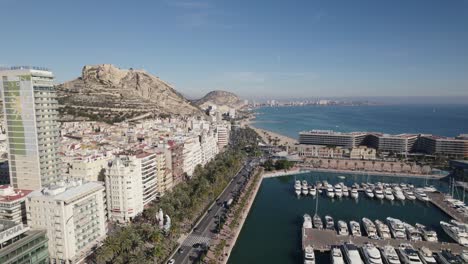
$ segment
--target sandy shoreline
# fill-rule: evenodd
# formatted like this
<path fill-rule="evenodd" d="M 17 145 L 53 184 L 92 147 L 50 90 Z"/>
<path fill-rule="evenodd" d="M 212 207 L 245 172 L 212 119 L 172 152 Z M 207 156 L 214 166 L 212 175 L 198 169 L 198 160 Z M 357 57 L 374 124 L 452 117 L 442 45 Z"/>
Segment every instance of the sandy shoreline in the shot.
<path fill-rule="evenodd" d="M 254 126 L 255 122 L 250 120 L 249 120 L 244 123 L 244 125 L 252 129 L 258 133 L 264 142 L 275 145 L 275 141 L 277 146 L 282 146 L 280 145 L 288 146 L 292 146 L 296 144 L 298 144 L 298 140 L 295 139 L 287 136 L 264 129 L 259 128 Z"/>

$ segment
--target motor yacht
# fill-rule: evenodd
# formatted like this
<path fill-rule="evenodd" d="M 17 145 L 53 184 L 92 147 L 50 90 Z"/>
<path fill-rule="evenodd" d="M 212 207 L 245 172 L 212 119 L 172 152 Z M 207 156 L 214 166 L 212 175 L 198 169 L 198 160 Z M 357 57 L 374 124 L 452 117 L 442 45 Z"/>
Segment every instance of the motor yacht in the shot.
<path fill-rule="evenodd" d="M 385 195 L 384 197 L 384 192 L 383 194 L 382 188 L 378 187 L 374 189 L 375 197 L 381 200 L 384 199 Z"/>
<path fill-rule="evenodd" d="M 308 214 L 304 214 L 303 219 L 304 219 L 303 224 L 303 229 L 311 228 L 313 227 L 312 223 L 312 219 L 310 215 Z"/>
<path fill-rule="evenodd" d="M 309 188 L 309 194 L 313 196 L 315 196 L 317 194 L 317 190 L 315 186 L 313 185 L 312 184 Z"/>
<path fill-rule="evenodd" d="M 340 184 L 336 184 L 334 187 L 335 196 L 338 198 L 341 198 L 343 195 L 342 188 Z"/>
<path fill-rule="evenodd" d="M 331 251 L 331 255 L 330 253 L 331 259 L 331 263 L 334 264 L 344 264 L 344 258 L 341 250 L 340 247 L 336 246 L 332 246 Z"/>
<path fill-rule="evenodd" d="M 303 180 L 302 183 L 302 194 L 304 195 L 308 195 L 309 191 L 309 189 L 307 181 Z"/>
<path fill-rule="evenodd" d="M 351 235 L 352 235 L 356 237 L 358 236 L 362 236 L 361 232 L 361 228 L 359 223 L 356 221 L 350 221 L 349 228 L 350 226 Z"/>
<path fill-rule="evenodd" d="M 364 261 L 367 264 L 383 264 L 383 263 L 380 251 L 373 244 L 369 243 L 366 243 L 362 248 L 362 250 Z"/>
<path fill-rule="evenodd" d="M 352 188 L 351 192 L 350 194 L 351 198 L 356 199 L 358 199 L 359 195 L 358 190 L 357 188 Z"/>
<path fill-rule="evenodd" d="M 430 201 L 429 197 L 427 195 L 424 191 L 420 189 L 416 189 L 415 191 L 415 195 L 417 199 L 421 201 L 426 202 Z"/>
<path fill-rule="evenodd" d="M 337 229 L 338 235 L 345 236 L 345 235 L 349 235 L 349 231 L 347 225 L 345 221 L 339 220 L 337 224 Z"/>
<path fill-rule="evenodd" d="M 323 229 L 323 223 L 319 215 L 315 214 L 313 217 L 313 227 L 317 229 Z"/>
<path fill-rule="evenodd" d="M 401 220 L 389 217 L 387 217 L 387 223 L 388 223 L 393 237 L 397 239 L 407 239 L 406 233 L 406 229 L 403 222 Z"/>
<path fill-rule="evenodd" d="M 349 188 L 345 185 L 343 184 L 342 188 L 342 192 L 344 197 L 348 197 L 349 195 Z"/>
<path fill-rule="evenodd" d="M 311 246 L 307 246 L 304 250 L 304 264 L 315 264 L 315 256 L 313 248 Z"/>
<path fill-rule="evenodd" d="M 392 192 L 392 189 L 390 188 L 386 188 L 384 192 L 385 198 L 388 200 L 393 201 L 395 198 Z"/>
<path fill-rule="evenodd" d="M 331 198 L 334 198 L 335 196 L 334 190 L 332 186 L 330 184 L 327 188 L 327 196 Z"/>
<path fill-rule="evenodd" d="M 374 198 L 374 194 L 373 190 L 369 187 L 365 189 L 366 196 L 370 198 Z"/>
<path fill-rule="evenodd" d="M 399 200 L 404 200 L 406 199 L 404 194 L 400 187 L 397 186 L 393 188 L 393 193 L 396 199 Z"/>
<path fill-rule="evenodd" d="M 294 188 L 297 195 L 300 195 L 301 191 L 301 182 L 298 180 L 296 180 L 295 183 Z"/>
<path fill-rule="evenodd" d="M 405 223 L 403 223 L 405 227 L 406 233 L 407 236 L 410 241 L 422 241 L 422 235 L 420 231 L 416 228 L 413 226 L 409 224 L 404 222 Z"/>
<path fill-rule="evenodd" d="M 334 220 L 331 216 L 327 215 L 326 217 L 325 215 L 325 219 L 326 229 L 333 230 L 335 230 L 335 225 Z"/>
<path fill-rule="evenodd" d="M 379 238 L 377 232 L 376 226 L 375 225 L 370 219 L 366 218 L 362 218 L 363 227 L 366 232 L 367 236 L 370 238 L 374 239 L 378 239 Z"/>
<path fill-rule="evenodd" d="M 375 223 L 377 228 L 378 234 L 382 239 L 387 239 L 391 238 L 390 228 L 383 222 L 379 220 L 376 220 Z"/>
<path fill-rule="evenodd" d="M 387 264 L 401 264 L 401 262 L 395 248 L 390 245 L 387 245 L 382 248 L 381 249 L 381 255 L 384 263 Z"/>
<path fill-rule="evenodd" d="M 418 251 L 419 255 L 419 256 L 423 264 L 437 264 L 437 262 L 435 258 L 435 254 L 428 248 L 427 247 L 423 247 Z"/>
<path fill-rule="evenodd" d="M 436 232 L 435 231 L 430 229 L 423 225 L 418 223 L 416 223 L 415 226 L 421 233 L 424 240 L 427 241 L 432 242 L 436 242 L 438 241 L 438 237 Z"/>
<path fill-rule="evenodd" d="M 345 243 L 342 248 L 343 254 L 347 264 L 362 264 L 364 263 L 359 253 L 359 249 L 354 244 L 350 243 Z"/>
<path fill-rule="evenodd" d="M 451 223 L 447 223 L 447 222 L 442 221 L 440 222 L 441 226 L 447 235 L 448 235 L 454 240 L 458 243 L 463 246 L 468 247 L 468 233 L 463 229 Z"/>
<path fill-rule="evenodd" d="M 418 252 L 409 244 L 401 244 L 397 251 L 398 254 L 402 263 L 405 264 L 421 264 L 423 263 L 420 258 Z"/>
<path fill-rule="evenodd" d="M 460 264 L 465 263 L 461 257 L 457 256 L 454 255 L 454 254 L 447 250 L 442 250 L 441 252 L 436 255 L 436 258 L 439 263 L 444 264 Z"/>
<path fill-rule="evenodd" d="M 411 200 L 415 200 L 416 198 L 416 197 L 411 189 L 406 189 L 408 190 L 404 190 L 403 192 L 406 198 L 406 199 Z"/>
<path fill-rule="evenodd" d="M 460 258 L 465 262 L 463 263 L 468 263 L 468 250 L 463 250 L 461 254 L 460 253 Z"/>

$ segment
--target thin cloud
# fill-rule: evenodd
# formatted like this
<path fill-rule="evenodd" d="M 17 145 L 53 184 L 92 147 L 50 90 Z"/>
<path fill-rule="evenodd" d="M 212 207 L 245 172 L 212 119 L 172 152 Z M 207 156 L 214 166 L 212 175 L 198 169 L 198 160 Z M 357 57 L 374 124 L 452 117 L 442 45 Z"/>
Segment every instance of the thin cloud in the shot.
<path fill-rule="evenodd" d="M 171 6 L 183 9 L 207 9 L 212 7 L 211 3 L 210 3 L 206 1 L 190 0 L 165 0 L 166 4 L 167 4 L 170 6 Z"/>

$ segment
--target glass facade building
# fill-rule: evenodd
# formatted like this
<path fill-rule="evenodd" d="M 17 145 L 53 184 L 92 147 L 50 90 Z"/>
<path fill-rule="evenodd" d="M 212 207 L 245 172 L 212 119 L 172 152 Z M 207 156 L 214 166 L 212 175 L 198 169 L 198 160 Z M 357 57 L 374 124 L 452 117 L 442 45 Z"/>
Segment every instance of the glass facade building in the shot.
<path fill-rule="evenodd" d="M 16 188 L 30 190 L 36 190 L 56 181 L 60 171 L 58 154 L 59 130 L 57 105 L 55 90 L 53 84 L 54 77 L 52 72 L 42 68 L 24 67 L 14 67 L 7 69 L 0 69 L 0 88 L 3 99 L 3 106 L 6 123 L 9 152 L 10 179 L 12 185 Z"/>

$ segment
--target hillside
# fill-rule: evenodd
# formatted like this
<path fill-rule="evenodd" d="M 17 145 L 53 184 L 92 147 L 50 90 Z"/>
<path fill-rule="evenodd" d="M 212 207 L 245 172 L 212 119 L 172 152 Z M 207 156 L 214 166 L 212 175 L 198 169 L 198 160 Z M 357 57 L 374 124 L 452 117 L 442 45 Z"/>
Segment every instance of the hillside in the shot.
<path fill-rule="evenodd" d="M 73 115 L 86 117 L 90 119 L 100 120 L 113 122 L 122 120 L 145 114 L 196 115 L 202 114 L 199 108 L 193 105 L 172 87 L 161 79 L 142 70 L 128 70 L 120 69 L 110 64 L 102 64 L 100 65 L 88 65 L 83 67 L 82 76 L 76 79 L 57 86 L 57 95 L 61 109 L 62 115 L 70 117 Z"/>
<path fill-rule="evenodd" d="M 201 99 L 195 101 L 195 104 L 199 106 L 200 108 L 205 109 L 211 105 L 216 105 L 220 109 L 226 111 L 230 108 L 234 108 L 237 109 L 241 108 L 244 104 L 236 94 L 227 91 L 215 90 L 217 91 L 212 91 L 208 93 Z"/>

